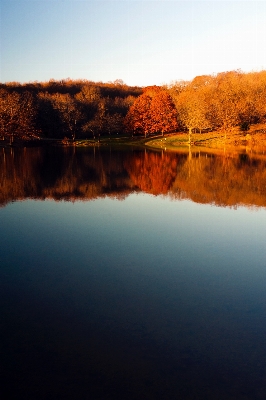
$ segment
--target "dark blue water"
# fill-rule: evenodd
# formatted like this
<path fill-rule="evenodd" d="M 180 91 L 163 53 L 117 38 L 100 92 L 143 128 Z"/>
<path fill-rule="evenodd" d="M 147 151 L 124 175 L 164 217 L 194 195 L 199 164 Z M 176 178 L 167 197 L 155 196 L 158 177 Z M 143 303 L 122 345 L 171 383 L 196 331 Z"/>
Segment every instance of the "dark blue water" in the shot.
<path fill-rule="evenodd" d="M 189 200 L 175 200 L 169 195 L 151 195 L 135 189 L 122 198 L 114 196 L 96 197 L 89 201 L 56 201 L 52 198 L 8 202 L 0 211 L 0 295 L 1 317 L 1 373 L 5 383 L 1 389 L 7 393 L 4 398 L 53 399 L 264 399 L 266 391 L 266 263 L 265 237 L 266 208 L 226 207 L 195 203 Z"/>

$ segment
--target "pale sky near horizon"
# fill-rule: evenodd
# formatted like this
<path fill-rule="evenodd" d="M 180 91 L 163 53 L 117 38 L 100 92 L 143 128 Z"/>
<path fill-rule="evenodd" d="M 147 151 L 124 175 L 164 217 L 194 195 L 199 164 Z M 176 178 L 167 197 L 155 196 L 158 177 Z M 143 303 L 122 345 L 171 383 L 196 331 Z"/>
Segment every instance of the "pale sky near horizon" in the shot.
<path fill-rule="evenodd" d="M 238 69 L 246 71 L 266 69 L 266 1 L 229 1 L 129 0 L 0 0 L 0 82 L 16 81 L 21 83 L 33 81 L 47 81 L 51 79 L 83 79 L 106 82 L 121 79 L 127 84 L 141 86 L 167 84 L 177 80 L 189 80 L 198 75 L 209 74 Z"/>

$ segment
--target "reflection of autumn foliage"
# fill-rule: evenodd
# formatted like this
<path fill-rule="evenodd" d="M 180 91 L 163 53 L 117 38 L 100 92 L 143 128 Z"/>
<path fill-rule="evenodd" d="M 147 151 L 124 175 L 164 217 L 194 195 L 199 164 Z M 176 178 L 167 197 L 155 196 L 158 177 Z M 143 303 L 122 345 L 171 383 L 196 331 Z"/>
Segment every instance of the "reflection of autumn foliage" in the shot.
<path fill-rule="evenodd" d="M 34 198 L 75 201 L 76 200 L 89 200 L 101 197 L 107 196 L 124 199 L 134 188 L 129 178 L 124 166 L 124 161 L 127 153 L 117 153 L 113 151 L 109 151 L 101 152 L 94 148 L 84 152 L 83 149 L 69 148 L 61 148 L 46 147 L 42 148 L 14 148 L 0 149 L 1 153 L 0 162 L 0 185 L 1 189 L 0 194 L 0 206 L 11 201 L 20 200 L 27 198 Z"/>
<path fill-rule="evenodd" d="M 172 154 L 157 153 L 151 152 L 139 152 L 133 157 L 127 160 L 126 164 L 126 168 L 132 181 L 138 188 L 147 193 L 150 193 L 156 195 L 163 194 L 167 194 L 176 176 L 176 172 L 178 160 L 177 156 Z"/>
<path fill-rule="evenodd" d="M 175 198 L 188 198 L 195 202 L 200 203 L 213 204 L 221 206 L 230 206 L 232 207 L 241 205 L 248 206 L 266 206 L 266 159 L 252 158 L 245 154 L 232 156 L 226 155 L 220 156 L 208 155 L 197 153 L 187 158 L 178 171 L 176 180 L 172 186 L 171 195 Z"/>
<path fill-rule="evenodd" d="M 222 155 L 204 154 L 199 152 L 178 154 L 173 153 L 145 151 L 117 151 L 110 149 L 103 151 L 98 149 L 64 148 L 46 147 L 42 148 L 0 148 L 0 206 L 12 201 L 34 198 L 34 199 L 48 199 L 74 201 L 79 200 L 90 200 L 106 196 L 122 200 L 133 191 L 141 191 L 155 195 L 167 195 L 174 199 L 190 199 L 195 202 L 225 206 L 236 207 L 240 205 L 266 207 L 266 157 L 246 154 L 230 155 L 226 153 Z"/>
<path fill-rule="evenodd" d="M 0 205 L 11 201 L 22 200 L 26 198 L 32 198 L 36 197 L 41 198 L 43 197 L 39 185 L 36 185 L 36 178 L 35 180 L 36 169 L 42 156 L 42 152 L 40 148 L 27 148 L 19 149 L 21 148 L 11 149 L 13 148 L 6 149 L 2 148 L 0 151 L 0 172 L 1 170 L 0 179 Z"/>

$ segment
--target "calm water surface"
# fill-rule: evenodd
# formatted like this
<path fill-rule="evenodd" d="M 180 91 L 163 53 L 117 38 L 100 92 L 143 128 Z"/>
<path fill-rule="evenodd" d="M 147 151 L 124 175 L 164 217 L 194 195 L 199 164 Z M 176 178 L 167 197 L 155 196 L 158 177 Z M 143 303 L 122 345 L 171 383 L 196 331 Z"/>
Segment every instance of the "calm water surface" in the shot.
<path fill-rule="evenodd" d="M 0 267 L 1 341 L 1 374 L 7 384 L 2 388 L 18 399 L 220 399 L 264 399 L 266 391 L 266 262 L 265 236 L 266 216 L 266 158 L 247 155 L 175 154 L 136 151 L 120 152 L 114 150 L 66 149 L 47 149 L 3 150 L 1 156 Z"/>

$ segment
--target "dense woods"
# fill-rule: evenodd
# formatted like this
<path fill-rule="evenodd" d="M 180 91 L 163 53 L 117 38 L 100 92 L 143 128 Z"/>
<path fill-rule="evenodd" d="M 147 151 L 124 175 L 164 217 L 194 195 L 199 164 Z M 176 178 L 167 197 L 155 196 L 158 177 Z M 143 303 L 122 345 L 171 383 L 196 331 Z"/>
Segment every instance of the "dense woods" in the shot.
<path fill-rule="evenodd" d="M 34 82 L 25 84 L 13 83 L 0 84 L 0 137 L 12 143 L 16 139 L 26 140 L 40 138 L 55 138 L 72 140 L 87 138 L 100 138 L 100 135 L 111 135 L 119 133 L 126 133 L 130 135 L 137 135 L 164 134 L 178 131 L 201 132 L 208 130 L 217 130 L 225 133 L 237 126 L 242 130 L 248 130 L 250 125 L 265 122 L 266 118 L 266 71 L 244 73 L 240 71 L 231 71 L 212 75 L 199 76 L 190 81 L 178 81 L 166 86 L 150 86 L 145 88 L 128 86 L 121 80 L 109 83 L 97 83 L 83 80 L 75 81 L 68 79 L 60 81 L 51 80 L 43 83 Z"/>
<path fill-rule="evenodd" d="M 182 127 L 190 131 L 195 130 L 200 132 L 204 129 L 215 130 L 220 130 L 227 132 L 234 127 L 238 126 L 243 130 L 248 130 L 250 124 L 252 124 L 265 121 L 266 113 L 266 71 L 246 73 L 239 71 L 230 71 L 213 75 L 199 76 L 188 82 L 176 82 L 169 86 L 168 90 L 175 104 L 178 114 L 178 119 Z"/>
<path fill-rule="evenodd" d="M 26 84 L 10 83 L 0 85 L 0 135 L 11 142 L 16 138 L 26 140 L 35 138 L 50 138 L 69 139 L 97 137 L 105 133 L 110 135 L 122 132 L 124 118 L 129 108 L 142 92 L 142 88 L 126 86 L 121 79 L 111 83 L 98 83 L 87 81 L 74 81 L 68 80 L 56 81 L 52 80 L 42 83 L 35 82 Z"/>

